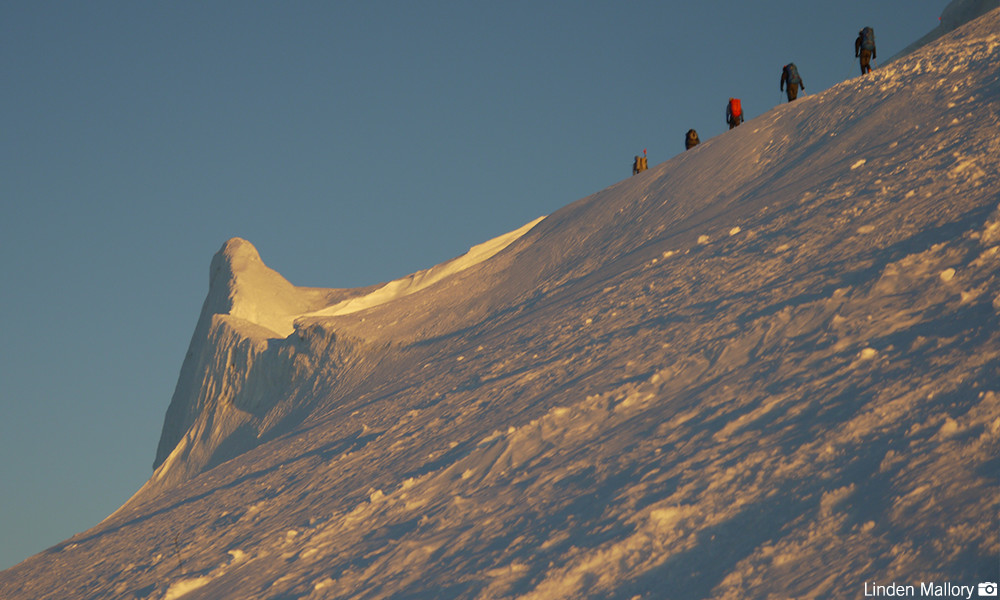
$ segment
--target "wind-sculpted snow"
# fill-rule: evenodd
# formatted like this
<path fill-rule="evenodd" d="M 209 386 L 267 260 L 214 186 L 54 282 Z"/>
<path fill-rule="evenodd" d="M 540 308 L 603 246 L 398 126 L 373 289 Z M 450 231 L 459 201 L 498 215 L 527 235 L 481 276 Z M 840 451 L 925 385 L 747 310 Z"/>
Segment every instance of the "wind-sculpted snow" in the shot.
<path fill-rule="evenodd" d="M 365 358 L 354 352 L 362 340 L 342 337 L 318 324 L 322 317 L 354 313 L 408 296 L 492 257 L 530 229 L 537 221 L 471 249 L 468 253 L 439 266 L 381 286 L 358 290 L 297 288 L 263 263 L 256 249 L 249 242 L 236 238 L 228 241 L 212 260 L 209 292 L 166 417 L 154 467 L 157 471 L 140 493 L 146 494 L 183 481 L 287 430 L 298 418 L 315 410 L 320 388 L 328 394 L 366 377 L 380 350 L 369 346 Z M 294 392 L 305 381 L 310 383 L 300 392 Z M 367 359 L 369 367 L 358 365 Z"/>
<path fill-rule="evenodd" d="M 283 345 L 273 341 L 293 334 L 293 322 L 297 314 L 323 306 L 345 295 L 338 291 L 295 287 L 262 262 L 255 248 L 246 240 L 232 239 L 212 259 L 209 290 L 167 414 L 154 465 L 158 469 L 149 485 L 178 481 L 212 463 L 220 446 L 239 432 L 245 432 L 254 413 L 262 405 L 261 395 L 268 392 L 260 386 L 259 368 L 254 368 L 259 355 L 278 356 Z M 268 377 L 286 385 L 290 383 L 289 360 L 285 355 L 281 370 L 270 364 Z"/>
<path fill-rule="evenodd" d="M 241 241 L 226 244 L 224 265 L 248 264 L 253 276 L 241 283 L 242 267 L 223 277 L 225 295 L 211 289 L 165 425 L 161 465 L 145 488 L 106 521 L 0 575 L 3 598 L 297 599 L 376 598 L 479 599 L 864 598 L 867 585 L 997 581 L 1000 499 L 1000 137 L 1000 11 L 996 11 L 869 75 L 787 104 L 630 179 L 570 205 L 471 260 L 443 266 L 429 285 L 397 286 L 405 294 L 360 290 L 302 290 L 272 276 Z M 257 312 L 235 315 L 230 288 L 239 296 Z"/>

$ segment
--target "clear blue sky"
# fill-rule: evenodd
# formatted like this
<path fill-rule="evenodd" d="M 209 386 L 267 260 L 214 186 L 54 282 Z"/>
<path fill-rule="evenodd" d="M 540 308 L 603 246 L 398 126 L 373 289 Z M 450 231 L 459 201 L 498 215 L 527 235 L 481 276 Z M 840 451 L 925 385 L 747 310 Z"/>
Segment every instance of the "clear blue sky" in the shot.
<path fill-rule="evenodd" d="M 443 2 L 47 2 L 32 0 L 0 3 L 0 140 L 0 263 L 2 267 L 0 370 L 0 569 L 94 525 L 121 505 L 149 476 L 163 417 L 205 294 L 210 259 L 227 238 L 240 235 L 255 244 L 266 262 L 299 286 L 350 287 L 379 283 L 428 267 L 630 175 L 632 157 L 647 148 L 651 166 L 683 151 L 683 133 L 693 126 L 704 140 L 725 133 L 724 104 L 729 96 L 741 96 L 749 119 L 780 103 L 780 66 L 794 60 L 811 95 L 859 73 L 852 46 L 860 26 L 875 27 L 880 58 L 887 58 L 935 27 L 946 0 L 630 2 L 565 1 Z"/>

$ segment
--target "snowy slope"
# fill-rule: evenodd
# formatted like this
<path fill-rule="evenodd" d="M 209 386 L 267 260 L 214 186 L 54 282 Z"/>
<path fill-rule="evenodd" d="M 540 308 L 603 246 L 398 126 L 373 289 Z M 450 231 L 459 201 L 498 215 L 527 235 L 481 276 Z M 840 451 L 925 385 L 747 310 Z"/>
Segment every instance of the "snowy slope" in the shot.
<path fill-rule="evenodd" d="M 866 585 L 997 581 L 1000 487 L 1000 227 L 1000 11 L 994 11 L 878 71 L 773 110 L 755 120 L 437 268 L 380 288 L 352 290 L 299 289 L 265 266 L 249 242 L 230 240 L 213 261 L 210 289 L 167 415 L 153 479 L 102 524 L 0 574 L 0 598 L 525 598 L 672 598 L 863 597 Z"/>

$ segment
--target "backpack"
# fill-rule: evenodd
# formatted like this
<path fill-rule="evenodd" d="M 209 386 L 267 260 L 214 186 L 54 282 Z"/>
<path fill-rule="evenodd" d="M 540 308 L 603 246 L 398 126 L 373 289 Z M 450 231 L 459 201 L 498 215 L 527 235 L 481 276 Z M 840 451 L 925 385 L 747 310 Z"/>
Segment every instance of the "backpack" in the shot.
<path fill-rule="evenodd" d="M 741 103 L 740 99 L 736 98 L 729 98 L 729 112 L 733 118 L 739 118 L 742 114 Z"/>
<path fill-rule="evenodd" d="M 873 51 L 875 48 L 875 38 L 873 29 L 870 27 L 864 27 L 861 32 L 861 48 L 866 50 Z"/>
<path fill-rule="evenodd" d="M 800 84 L 801 80 L 796 67 L 794 63 L 790 63 L 784 67 L 786 76 L 786 80 L 788 84 Z"/>
<path fill-rule="evenodd" d="M 689 129 L 687 133 L 686 132 L 685 145 L 686 149 L 689 149 L 701 143 L 695 129 Z"/>

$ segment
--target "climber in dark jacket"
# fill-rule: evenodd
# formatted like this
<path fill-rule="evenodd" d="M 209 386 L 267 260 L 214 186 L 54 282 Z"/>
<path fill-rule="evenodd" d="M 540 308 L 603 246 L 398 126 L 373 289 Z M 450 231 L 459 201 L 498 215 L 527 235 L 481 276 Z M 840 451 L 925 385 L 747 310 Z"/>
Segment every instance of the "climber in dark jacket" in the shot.
<path fill-rule="evenodd" d="M 685 146 L 686 150 L 689 150 L 700 143 L 700 141 L 697 132 L 693 129 L 689 129 L 685 136 Z"/>
<path fill-rule="evenodd" d="M 862 75 L 869 73 L 871 70 L 871 61 L 877 58 L 874 33 L 872 27 L 865 27 L 860 31 L 855 43 L 856 58 L 860 58 L 860 66 Z"/>
<path fill-rule="evenodd" d="M 779 88 L 783 91 L 787 90 L 788 102 L 794 101 L 797 97 L 799 88 L 804 89 L 804 84 L 798 73 L 797 68 L 792 62 L 783 67 L 781 79 Z"/>

